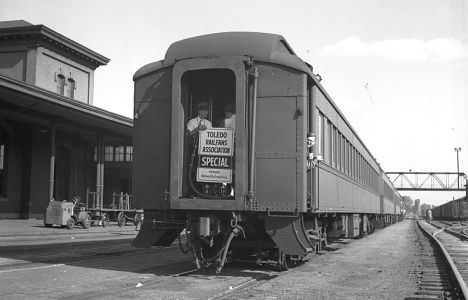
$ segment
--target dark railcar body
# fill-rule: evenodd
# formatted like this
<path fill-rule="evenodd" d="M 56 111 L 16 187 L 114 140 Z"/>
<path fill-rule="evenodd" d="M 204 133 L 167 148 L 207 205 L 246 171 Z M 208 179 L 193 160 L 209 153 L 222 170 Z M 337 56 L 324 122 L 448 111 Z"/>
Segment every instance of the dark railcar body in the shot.
<path fill-rule="evenodd" d="M 277 260 L 283 267 L 287 260 L 299 260 L 318 247 L 326 236 L 356 236 L 370 231 L 375 227 L 394 222 L 400 213 L 400 197 L 393 186 L 366 147 L 314 75 L 311 67 L 298 58 L 282 36 L 272 34 L 233 32 L 207 35 L 184 40 L 171 45 L 164 60 L 144 66 L 135 75 L 134 148 L 133 189 L 138 207 L 145 209 L 145 218 L 141 231 L 134 242 L 134 246 L 170 245 L 185 227 L 189 235 L 197 263 L 203 260 L 209 252 L 222 266 L 229 248 L 237 258 L 254 254 L 258 257 Z M 209 118 L 214 125 L 222 114 L 221 106 L 232 105 L 235 109 L 235 128 L 232 164 L 232 181 L 209 183 L 193 179 L 194 161 L 201 158 L 187 132 L 187 122 L 196 115 L 197 104 L 208 102 Z"/>
<path fill-rule="evenodd" d="M 432 215 L 434 219 L 441 220 L 464 220 L 468 219 L 468 202 L 465 196 L 460 198 L 453 200 L 432 209 Z"/>

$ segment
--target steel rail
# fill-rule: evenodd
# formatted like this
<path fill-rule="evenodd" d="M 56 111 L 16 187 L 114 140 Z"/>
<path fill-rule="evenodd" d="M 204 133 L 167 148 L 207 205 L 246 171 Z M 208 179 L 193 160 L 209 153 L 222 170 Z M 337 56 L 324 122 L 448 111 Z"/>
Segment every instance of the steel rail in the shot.
<path fill-rule="evenodd" d="M 444 228 L 438 230 L 433 234 L 432 234 L 423 227 L 423 226 L 419 223 L 423 221 L 418 221 L 418 226 L 434 240 L 442 251 L 446 260 L 449 264 L 453 273 L 454 274 L 461 291 L 465 299 L 468 299 L 468 289 L 467 284 L 465 281 L 462 276 L 448 252 L 441 242 L 437 239 L 436 235 L 441 232 L 446 230 L 442 229 Z"/>
<path fill-rule="evenodd" d="M 197 269 L 191 269 L 181 272 L 172 274 L 170 273 L 166 274 L 164 278 L 157 278 L 144 281 L 141 282 L 140 285 L 136 286 L 133 284 L 127 284 L 123 286 L 111 288 L 111 290 L 93 290 L 82 293 L 72 295 L 68 296 L 62 297 L 62 299 L 75 300 L 94 299 L 98 299 L 103 297 L 117 295 L 122 293 L 131 291 L 137 288 L 144 289 L 142 290 L 148 289 L 157 284 L 159 284 L 171 278 L 187 275 L 202 271 L 203 270 Z M 185 264 L 188 262 L 184 261 L 185 262 L 174 263 L 169 265 L 178 265 Z"/>
<path fill-rule="evenodd" d="M 259 276 L 248 280 L 243 282 L 224 291 L 209 298 L 207 299 L 210 300 L 231 299 L 233 299 L 231 297 L 235 294 L 240 292 L 246 290 L 246 289 L 259 284 L 266 280 L 268 280 L 278 277 L 276 276 L 265 274 L 263 274 Z"/>

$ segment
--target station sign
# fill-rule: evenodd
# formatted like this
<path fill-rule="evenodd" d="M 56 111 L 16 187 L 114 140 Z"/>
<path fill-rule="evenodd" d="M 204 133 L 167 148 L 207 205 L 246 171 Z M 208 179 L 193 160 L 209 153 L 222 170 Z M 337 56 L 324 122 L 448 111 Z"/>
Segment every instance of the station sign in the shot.
<path fill-rule="evenodd" d="M 199 132 L 198 164 L 197 173 L 197 182 L 232 183 L 232 163 L 234 152 L 233 142 L 234 138 L 234 134 L 232 128 L 211 128 Z"/>

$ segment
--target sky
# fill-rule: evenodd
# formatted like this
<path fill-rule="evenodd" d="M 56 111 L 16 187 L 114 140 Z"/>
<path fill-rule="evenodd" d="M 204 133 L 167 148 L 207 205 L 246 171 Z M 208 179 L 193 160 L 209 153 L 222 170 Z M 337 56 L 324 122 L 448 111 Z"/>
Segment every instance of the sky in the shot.
<path fill-rule="evenodd" d="M 1 0 L 0 5 L 0 21 L 22 19 L 33 24 L 42 24 L 111 59 L 108 65 L 98 68 L 95 73 L 94 105 L 129 117 L 133 116 L 133 74 L 145 64 L 163 59 L 166 51 L 171 43 L 189 37 L 217 32 L 234 31 L 252 31 L 282 34 L 299 57 L 313 66 L 315 72 L 321 75 L 323 85 L 373 155 L 385 171 L 406 171 L 457 172 L 456 147 L 461 147 L 459 163 L 461 172 L 468 173 L 468 32 L 468 0 L 378 0 L 230 1 L 150 0 L 144 1 L 102 0 L 98 1 L 86 0 L 75 1 L 65 0 Z M 462 196 L 464 192 L 400 192 L 424 203 L 437 205 Z"/>

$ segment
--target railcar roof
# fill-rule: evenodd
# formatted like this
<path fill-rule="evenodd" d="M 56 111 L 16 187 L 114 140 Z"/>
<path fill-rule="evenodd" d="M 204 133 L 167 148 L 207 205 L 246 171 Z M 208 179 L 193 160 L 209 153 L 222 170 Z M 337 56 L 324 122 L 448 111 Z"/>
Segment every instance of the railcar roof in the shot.
<path fill-rule="evenodd" d="M 224 32 L 192 37 L 173 43 L 168 49 L 162 63 L 155 63 L 147 65 L 136 72 L 134 79 L 156 70 L 160 68 L 172 65 L 180 60 L 197 57 L 208 57 L 228 55 L 243 56 L 251 56 L 254 60 L 259 61 L 274 63 L 287 66 L 310 74 L 310 70 L 307 66 L 294 52 L 283 36 L 276 34 L 253 32 Z"/>
<path fill-rule="evenodd" d="M 254 32 L 224 32 L 198 36 L 185 39 L 171 44 L 166 53 L 164 60 L 149 63 L 138 70 L 133 77 L 134 80 L 160 69 L 169 67 L 180 60 L 198 57 L 208 57 L 228 55 L 239 56 L 252 56 L 255 61 L 260 61 L 273 63 L 290 67 L 294 69 L 302 71 L 310 75 L 310 77 L 324 94 L 333 106 L 343 118 L 345 122 L 356 136 L 368 153 L 375 159 L 346 118 L 320 83 L 305 62 L 295 54 L 291 47 L 282 35 L 277 34 Z M 379 164 L 379 168 L 383 171 L 382 169 Z"/>

